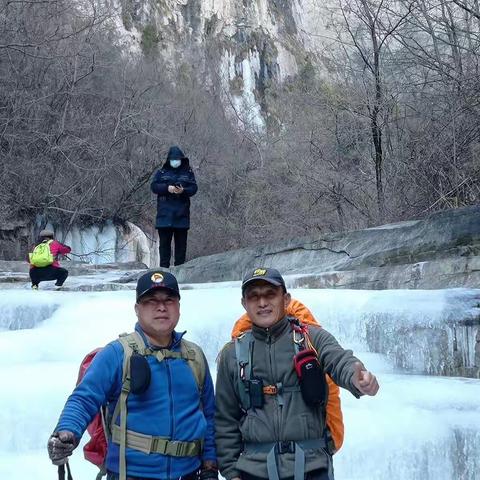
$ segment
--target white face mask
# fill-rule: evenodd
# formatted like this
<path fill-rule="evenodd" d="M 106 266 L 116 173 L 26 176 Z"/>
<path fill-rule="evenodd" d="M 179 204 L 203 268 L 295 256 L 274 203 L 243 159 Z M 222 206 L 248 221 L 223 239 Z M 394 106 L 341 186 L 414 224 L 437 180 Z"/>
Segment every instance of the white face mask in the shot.
<path fill-rule="evenodd" d="M 181 160 L 177 159 L 173 160 L 170 160 L 169 162 L 171 167 L 174 168 L 178 168 L 181 164 Z"/>

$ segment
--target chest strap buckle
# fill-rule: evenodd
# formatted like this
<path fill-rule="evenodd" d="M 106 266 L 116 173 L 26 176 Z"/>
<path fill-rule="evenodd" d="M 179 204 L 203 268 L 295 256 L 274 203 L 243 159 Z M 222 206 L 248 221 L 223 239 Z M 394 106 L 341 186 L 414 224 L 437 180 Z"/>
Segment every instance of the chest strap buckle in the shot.
<path fill-rule="evenodd" d="M 266 395 L 277 395 L 278 391 L 278 390 L 277 386 L 273 385 L 267 385 L 263 387 L 263 393 Z"/>

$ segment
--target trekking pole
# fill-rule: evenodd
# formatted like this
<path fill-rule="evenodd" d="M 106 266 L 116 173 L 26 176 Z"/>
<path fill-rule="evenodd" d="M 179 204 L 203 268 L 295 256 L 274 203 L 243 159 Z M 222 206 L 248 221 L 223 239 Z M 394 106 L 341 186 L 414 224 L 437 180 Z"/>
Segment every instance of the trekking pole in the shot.
<path fill-rule="evenodd" d="M 67 480 L 73 480 L 73 479 L 68 461 L 64 464 L 58 466 L 58 476 L 59 480 L 65 480 L 65 466 L 66 464 L 67 471 Z"/>

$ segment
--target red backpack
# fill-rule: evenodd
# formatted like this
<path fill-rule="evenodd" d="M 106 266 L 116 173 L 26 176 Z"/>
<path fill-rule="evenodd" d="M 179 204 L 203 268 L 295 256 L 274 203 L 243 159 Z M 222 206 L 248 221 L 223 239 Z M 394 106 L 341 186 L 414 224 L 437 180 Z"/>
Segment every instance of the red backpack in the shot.
<path fill-rule="evenodd" d="M 102 471 L 106 457 L 107 451 L 107 441 L 105 433 L 104 423 L 103 408 L 94 418 L 87 428 L 87 430 L 91 437 L 87 444 L 83 447 L 85 459 L 99 467 Z M 81 363 L 77 380 L 77 386 L 83 378 L 87 369 L 91 364 L 95 356 L 102 348 L 97 348 L 86 355 L 86 356 Z"/>

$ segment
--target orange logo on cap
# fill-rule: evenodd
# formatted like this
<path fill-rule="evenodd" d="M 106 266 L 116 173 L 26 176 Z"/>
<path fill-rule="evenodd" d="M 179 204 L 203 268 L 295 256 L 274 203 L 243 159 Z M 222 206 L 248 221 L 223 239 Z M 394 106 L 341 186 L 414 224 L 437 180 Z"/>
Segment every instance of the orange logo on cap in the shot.
<path fill-rule="evenodd" d="M 266 273 L 267 272 L 266 269 L 263 269 L 259 268 L 254 271 L 252 276 L 264 276 Z"/>
<path fill-rule="evenodd" d="M 152 282 L 153 282 L 157 284 L 162 283 L 164 279 L 163 275 L 160 273 L 154 273 L 151 277 Z"/>

